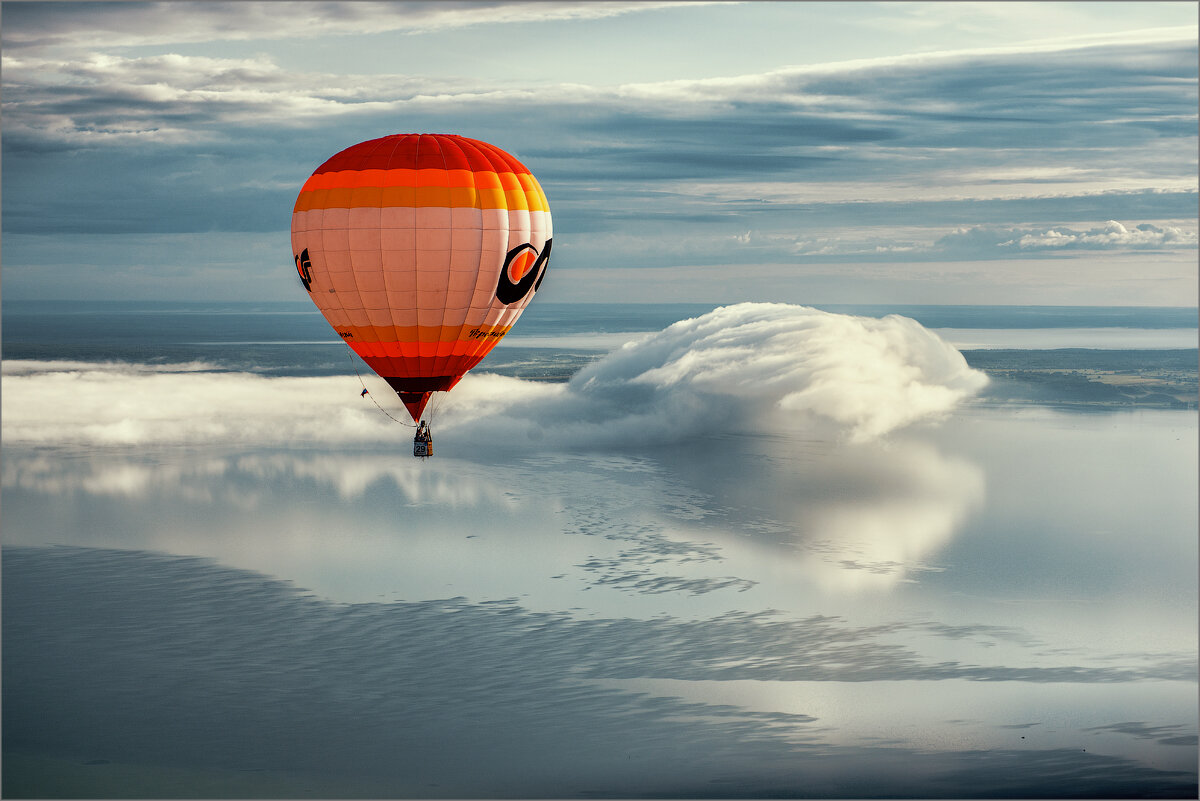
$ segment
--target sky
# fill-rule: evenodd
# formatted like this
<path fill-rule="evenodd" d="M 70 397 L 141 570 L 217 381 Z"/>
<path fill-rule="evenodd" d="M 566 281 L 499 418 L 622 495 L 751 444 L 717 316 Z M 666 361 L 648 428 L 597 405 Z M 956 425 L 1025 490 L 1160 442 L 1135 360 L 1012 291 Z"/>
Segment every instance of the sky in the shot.
<path fill-rule="evenodd" d="M 1197 305 L 1197 6 L 1193 3 L 864 3 L 502 2 L 334 2 L 2 3 L 2 282 L 4 299 L 301 301 L 288 237 L 292 207 L 303 181 L 329 156 L 355 143 L 398 132 L 456 133 L 490 142 L 516 155 L 537 176 L 550 201 L 555 231 L 554 257 L 539 295 L 551 301 L 1119 305 Z"/>

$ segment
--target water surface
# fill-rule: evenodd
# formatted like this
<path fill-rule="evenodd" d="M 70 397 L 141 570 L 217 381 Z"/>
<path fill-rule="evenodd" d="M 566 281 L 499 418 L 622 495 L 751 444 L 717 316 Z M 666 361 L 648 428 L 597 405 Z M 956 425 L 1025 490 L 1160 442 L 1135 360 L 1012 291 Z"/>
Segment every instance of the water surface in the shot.
<path fill-rule="evenodd" d="M 719 418 L 677 440 L 578 438 L 565 448 L 534 426 L 491 434 L 447 418 L 431 461 L 407 456 L 409 430 L 391 423 L 359 397 L 354 370 L 291 368 L 308 346 L 279 346 L 269 369 L 243 370 L 248 354 L 196 344 L 220 317 L 199 313 L 159 340 L 147 338 L 148 319 L 132 319 L 128 334 L 46 344 L 39 361 L 8 358 L 10 321 L 5 318 L 3 630 L 4 793 L 9 796 L 204 797 L 1194 797 L 1197 789 L 1196 411 L 1092 405 L 1091 414 L 983 395 L 944 414 L 859 442 L 793 414 L 739 427 Z M 512 346 L 511 376 L 535 363 L 546 377 L 465 384 L 469 403 L 485 403 L 492 386 L 526 394 L 533 409 L 574 388 L 557 382 L 604 355 L 558 346 Z M 190 415 L 188 437 L 160 406 L 205 393 L 220 390 Z M 328 440 L 294 423 L 298 397 L 337 434 Z M 572 321 L 534 333 L 548 337 L 584 334 Z M 247 439 L 232 414 L 252 415 L 259 437 Z M 52 406 L 80 412 L 59 420 L 37 408 Z M 119 364 L 93 358 L 102 346 L 123 357 Z M 254 322 L 226 333 L 250 342 Z M 650 331 L 642 317 L 613 326 Z"/>

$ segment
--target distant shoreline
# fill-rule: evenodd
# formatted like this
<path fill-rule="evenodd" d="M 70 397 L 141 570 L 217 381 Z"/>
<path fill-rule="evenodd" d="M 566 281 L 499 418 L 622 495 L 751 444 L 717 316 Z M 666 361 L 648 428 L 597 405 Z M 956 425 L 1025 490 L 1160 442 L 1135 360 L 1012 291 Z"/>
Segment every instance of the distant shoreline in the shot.
<path fill-rule="evenodd" d="M 913 318 L 927 327 L 944 328 L 1015 328 L 1088 327 L 1197 328 L 1200 324 L 1200 306 L 1072 306 L 926 304 L 835 304 L 814 302 L 793 304 L 836 313 L 875 317 L 897 314 Z M 45 314 L 77 314 L 132 313 L 298 315 L 320 317 L 316 308 L 306 300 L 243 301 L 125 300 L 72 300 L 3 298 L 0 314 L 20 317 Z M 526 310 L 521 322 L 555 318 L 564 312 L 579 313 L 586 320 L 655 320 L 667 317 L 677 320 L 706 313 L 721 306 L 735 305 L 743 301 L 704 303 L 662 303 L 651 301 L 633 303 L 593 302 L 560 302 L 539 300 Z"/>

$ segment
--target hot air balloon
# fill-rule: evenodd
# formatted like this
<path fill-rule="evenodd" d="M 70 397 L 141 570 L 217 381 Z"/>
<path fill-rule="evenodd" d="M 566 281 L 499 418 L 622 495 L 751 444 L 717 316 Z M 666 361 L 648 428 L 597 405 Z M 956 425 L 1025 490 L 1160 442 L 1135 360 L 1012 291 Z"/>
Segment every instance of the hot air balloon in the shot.
<path fill-rule="evenodd" d="M 415 423 L 434 392 L 447 392 L 499 342 L 521 315 L 543 281 L 552 245 L 551 217 L 546 196 L 530 171 L 516 158 L 491 144 L 457 135 L 399 134 L 362 142 L 337 153 L 316 169 L 301 189 L 294 208 L 291 235 L 295 266 L 309 296 L 346 344 L 396 391 Z"/>

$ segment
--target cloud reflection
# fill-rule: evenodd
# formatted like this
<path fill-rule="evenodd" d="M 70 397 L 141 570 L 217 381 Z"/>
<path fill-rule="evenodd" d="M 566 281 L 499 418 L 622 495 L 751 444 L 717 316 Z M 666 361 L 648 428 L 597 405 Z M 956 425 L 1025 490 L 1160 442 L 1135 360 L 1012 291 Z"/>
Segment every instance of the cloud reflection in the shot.
<path fill-rule="evenodd" d="M 948 456 L 919 439 L 897 439 L 884 443 L 851 444 L 780 436 L 727 436 L 692 447 L 661 451 L 657 456 L 665 471 L 690 487 L 699 506 L 698 524 L 722 545 L 776 573 L 787 570 L 795 581 L 815 582 L 833 591 L 887 590 L 902 582 L 918 580 L 921 573 L 940 570 L 935 558 L 985 499 L 985 477 L 980 467 L 964 459 Z"/>
<path fill-rule="evenodd" d="M 11 542 L 48 534 L 36 525 L 48 502 L 95 522 L 98 508 L 113 515 L 112 533 L 101 535 L 96 525 L 63 528 L 54 541 L 208 554 L 230 564 L 268 572 L 279 569 L 277 553 L 306 554 L 313 564 L 301 573 L 319 584 L 322 565 L 338 563 L 342 575 L 360 575 L 367 587 L 394 573 L 372 548 L 400 556 L 415 538 L 442 531 L 454 542 L 481 535 L 520 558 L 525 591 L 548 585 L 554 576 L 570 576 L 572 581 L 629 595 L 692 595 L 758 589 L 778 603 L 791 583 L 816 584 L 829 591 L 885 590 L 939 567 L 933 562 L 983 497 L 983 477 L 976 465 L 945 456 L 927 444 L 906 441 L 861 446 L 818 444 L 821 455 L 796 458 L 787 439 L 734 437 L 710 439 L 645 456 L 575 454 L 495 464 L 440 458 L 427 462 L 376 451 L 312 450 L 246 452 L 212 448 L 197 451 L 93 449 L 70 457 L 42 449 L 6 448 L 3 481 Z M 464 555 L 457 546 L 429 552 L 428 575 L 452 577 L 461 571 Z M 310 536 L 319 525 L 354 533 L 355 542 Z M 236 532 L 249 528 L 255 532 L 254 542 L 273 546 L 255 550 Z M 175 521 L 169 529 L 160 525 L 165 514 Z"/>
<path fill-rule="evenodd" d="M 1018 679 L 1007 667 L 930 662 L 880 638 L 897 627 L 853 627 L 831 617 L 789 621 L 735 612 L 701 623 L 673 620 L 573 620 L 562 614 L 533 613 L 513 603 L 471 604 L 460 598 L 414 603 L 339 604 L 323 601 L 278 581 L 193 558 L 92 548 L 9 548 L 4 552 L 4 738 L 6 753 L 46 753 L 71 763 L 120 763 L 142 793 L 145 766 L 173 765 L 201 771 L 260 772 L 271 783 L 316 773 L 323 785 L 308 792 L 367 797 L 781 796 L 858 797 L 892 794 L 933 797 L 973 792 L 986 796 L 1195 795 L 1195 768 L 1168 770 L 1077 748 L 921 748 L 902 743 L 847 746 L 836 743 L 837 720 L 797 711 L 767 710 L 617 689 L 605 680 L 662 677 L 689 680 L 837 681 L 839 691 L 875 679 Z M 1138 678 L 1114 667 L 1021 673 L 1024 681 L 1118 682 Z M 39 780 L 12 769 L 6 758 L 5 782 Z M 224 792 L 238 796 L 244 780 Z"/>

